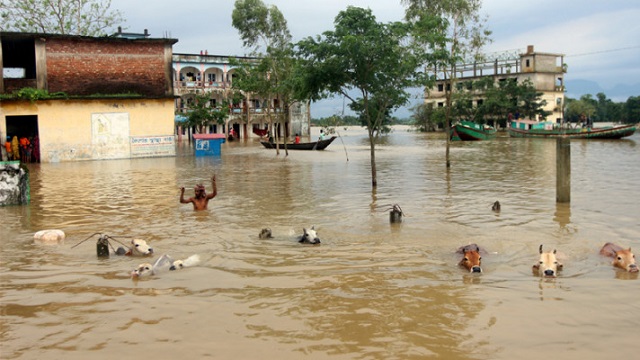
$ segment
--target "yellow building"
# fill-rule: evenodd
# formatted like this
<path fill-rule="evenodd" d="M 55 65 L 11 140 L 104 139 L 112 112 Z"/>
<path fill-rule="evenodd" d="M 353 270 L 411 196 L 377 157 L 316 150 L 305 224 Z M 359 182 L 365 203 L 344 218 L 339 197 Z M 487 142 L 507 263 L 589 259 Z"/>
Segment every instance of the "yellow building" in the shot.
<path fill-rule="evenodd" d="M 20 137 L 27 136 L 33 138 L 38 137 L 39 149 L 39 162 L 53 162 L 83 160 L 96 160 L 141 157 L 168 156 L 175 156 L 175 137 L 173 133 L 173 121 L 174 105 L 172 99 L 115 99 L 109 100 L 97 99 L 95 100 L 78 100 L 4 101 L 0 104 L 0 121 L 4 119 L 4 126 L 0 126 L 0 132 Z M 10 127 L 6 128 L 7 122 Z"/>
<path fill-rule="evenodd" d="M 564 55 L 558 54 L 535 52 L 533 45 L 528 45 L 526 52 L 517 55 L 505 54 L 491 61 L 463 64 L 456 66 L 456 82 L 474 81 L 481 78 L 492 77 L 496 83 L 510 79 L 516 79 L 519 84 L 529 79 L 536 90 L 542 94 L 541 100 L 545 100 L 546 104 L 543 109 L 551 114 L 543 120 L 561 122 L 562 118 L 562 109 L 564 102 L 564 75 L 566 68 L 563 63 Z M 433 108 L 445 106 L 446 81 L 444 76 L 440 75 L 434 87 L 425 93 L 425 104 L 433 104 Z M 474 95 L 474 105 L 479 105 L 483 102 L 482 93 Z"/>
<path fill-rule="evenodd" d="M 174 39 L 151 39 L 145 30 L 145 34 L 124 34 L 100 38 L 79 36 L 0 32 L 0 133 L 3 141 L 7 137 L 30 138 L 33 149 L 29 161 L 50 162 L 164 156 L 175 156 L 174 115 L 174 104 L 172 74 L 172 46 L 178 41 Z"/>

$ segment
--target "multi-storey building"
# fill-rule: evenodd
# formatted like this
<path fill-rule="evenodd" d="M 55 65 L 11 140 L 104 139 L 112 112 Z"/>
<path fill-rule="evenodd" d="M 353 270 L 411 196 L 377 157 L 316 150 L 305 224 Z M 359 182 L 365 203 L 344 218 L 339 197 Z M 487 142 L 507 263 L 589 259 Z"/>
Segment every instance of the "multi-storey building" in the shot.
<path fill-rule="evenodd" d="M 550 114 L 547 118 L 541 120 L 562 122 L 562 109 L 564 102 L 564 75 L 566 68 L 563 61 L 564 55 L 558 54 L 534 52 L 534 47 L 530 44 L 525 52 L 514 56 L 504 56 L 490 61 L 458 65 L 456 69 L 456 78 L 458 82 L 474 81 L 486 77 L 492 77 L 495 82 L 504 81 L 508 79 L 516 79 L 519 84 L 527 79 L 531 81 L 536 90 L 542 94 L 541 100 L 546 100 L 546 105 L 542 108 Z M 445 96 L 447 81 L 441 77 L 430 91 L 426 91 L 425 104 L 431 104 L 435 107 L 445 107 Z M 482 93 L 474 94 L 474 105 L 480 105 L 483 100 Z"/>
<path fill-rule="evenodd" d="M 231 100 L 234 89 L 233 85 L 236 69 L 231 63 L 230 56 L 210 55 L 206 50 L 198 54 L 173 54 L 174 92 L 176 96 L 176 124 L 178 136 L 186 134 L 191 130 L 182 127 L 184 115 L 197 94 L 207 94 L 209 98 L 209 107 L 216 107 L 221 106 L 224 100 Z M 294 134 L 309 135 L 310 131 L 310 112 L 309 103 L 280 104 L 278 98 L 267 99 L 248 93 L 243 93 L 243 100 L 233 104 L 229 109 L 229 114 L 223 126 L 209 125 L 206 131 L 212 133 L 220 133 L 227 132 L 231 129 L 242 138 L 264 135 L 268 129 L 270 121 L 267 116 L 267 110 L 274 115 L 279 115 L 285 111 L 289 111 L 288 121 L 284 122 L 284 129 L 274 123 L 275 130 L 279 136 L 290 136 Z M 256 58 L 242 57 L 235 57 L 241 61 L 252 61 Z"/>
<path fill-rule="evenodd" d="M 126 34 L 119 32 L 113 36 L 99 37 L 28 33 L 0 32 L 0 110 L 0 136 L 4 143 L 6 137 L 29 137 L 37 139 L 38 161 L 48 162 L 164 156 L 175 156 L 173 76 L 172 71 L 172 47 L 176 39 L 154 39 L 145 34 Z M 10 95 L 20 91 L 29 90 L 33 96 Z"/>

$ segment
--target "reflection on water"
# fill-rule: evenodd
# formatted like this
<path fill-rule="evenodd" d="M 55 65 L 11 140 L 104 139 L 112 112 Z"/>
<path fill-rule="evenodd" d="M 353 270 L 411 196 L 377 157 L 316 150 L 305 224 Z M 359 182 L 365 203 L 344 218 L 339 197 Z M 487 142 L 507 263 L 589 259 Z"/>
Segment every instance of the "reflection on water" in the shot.
<path fill-rule="evenodd" d="M 53 164 L 31 164 L 31 205 L 0 208 L 2 222 L 0 250 L 2 324 L 0 334 L 2 359 L 66 358 L 71 359 L 130 357 L 143 351 L 147 357 L 241 358 L 415 359 L 429 357 L 452 359 L 506 359 L 563 354 L 568 358 L 601 358 L 615 347 L 617 355 L 631 357 L 640 318 L 628 315 L 637 313 L 638 276 L 614 270 L 609 261 L 598 256 L 598 248 L 607 240 L 640 249 L 640 229 L 637 219 L 640 169 L 639 134 L 622 141 L 572 141 L 572 204 L 555 204 L 555 141 L 501 138 L 493 141 L 451 144 L 452 167 L 447 171 L 444 161 L 444 138 L 438 134 L 419 134 L 399 126 L 377 146 L 378 189 L 371 191 L 368 142 L 364 129 L 350 128 L 324 152 L 290 151 L 288 157 L 263 148 L 255 141 L 225 143 L 218 158 L 195 158 L 190 143 L 178 144 L 178 157 Z M 202 265 L 135 282 L 129 278 L 129 271 L 145 260 L 126 257 L 97 258 L 93 241 L 71 247 L 95 232 L 146 239 L 158 253 L 180 258 L 200 253 Z M 203 182 L 209 191 L 208 178 L 217 174 L 219 195 L 209 203 L 209 211 L 199 212 L 178 201 L 182 185 L 190 197 L 194 184 Z M 547 280 L 531 275 L 539 245 L 557 249 L 565 268 L 557 279 Z M 470 274 L 457 267 L 455 248 L 473 242 L 485 248 L 482 274 Z M 68 237 L 64 246 L 33 245 L 33 232 L 50 228 L 64 229 Z M 303 227 L 314 225 L 323 244 L 306 247 L 295 242 Z M 390 224 L 388 208 L 397 202 L 404 212 L 403 223 Z M 263 227 L 270 227 L 275 238 L 260 241 L 258 234 Z M 490 211 L 495 200 L 502 202 L 501 213 Z"/>

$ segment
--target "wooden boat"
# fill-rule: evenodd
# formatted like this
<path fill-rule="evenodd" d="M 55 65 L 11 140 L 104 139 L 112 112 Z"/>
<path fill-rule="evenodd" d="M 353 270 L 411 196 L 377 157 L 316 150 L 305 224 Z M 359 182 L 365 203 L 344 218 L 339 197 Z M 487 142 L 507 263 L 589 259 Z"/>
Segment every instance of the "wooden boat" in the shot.
<path fill-rule="evenodd" d="M 335 140 L 336 136 L 332 136 L 331 138 L 314 142 L 300 143 L 297 144 L 293 143 L 287 143 L 287 149 L 292 150 L 323 150 L 326 148 Z M 265 148 L 272 149 L 276 149 L 276 144 L 271 142 L 265 141 L 261 141 L 261 143 Z M 284 149 L 285 144 L 281 143 L 277 146 L 281 149 Z"/>
<path fill-rule="evenodd" d="M 585 127 L 577 128 L 565 127 L 561 127 L 552 122 L 543 122 L 527 120 L 516 120 L 511 122 L 508 130 L 510 137 L 525 138 L 558 138 L 562 137 L 576 139 L 620 139 L 634 134 L 637 128 L 636 124 L 629 125 L 601 127 L 597 128 Z"/>
<path fill-rule="evenodd" d="M 496 129 L 488 125 L 484 125 L 469 121 L 461 121 L 453 125 L 451 135 L 451 141 L 466 141 L 489 140 L 495 138 L 496 134 Z"/>

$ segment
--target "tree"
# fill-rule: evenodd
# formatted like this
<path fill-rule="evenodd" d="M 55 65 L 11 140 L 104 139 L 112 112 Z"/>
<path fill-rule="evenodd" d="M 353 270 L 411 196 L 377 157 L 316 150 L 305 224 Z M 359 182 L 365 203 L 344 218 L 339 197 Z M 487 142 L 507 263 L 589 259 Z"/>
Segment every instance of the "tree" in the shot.
<path fill-rule="evenodd" d="M 480 16 L 481 0 L 401 0 L 407 7 L 405 14 L 407 20 L 415 23 L 428 21 L 433 22 L 438 18 L 445 20 L 438 33 L 425 37 L 430 40 L 426 45 L 431 47 L 436 56 L 432 57 L 432 65 L 445 82 L 445 130 L 449 135 L 451 127 L 453 95 L 457 78 L 456 64 L 482 59 L 480 50 L 489 40 L 490 31 L 484 28 L 486 20 Z M 450 139 L 447 135 L 446 150 L 446 167 L 450 168 Z M 442 36 L 446 37 L 444 42 L 432 40 Z M 416 34 L 415 39 L 422 40 L 420 34 Z"/>
<path fill-rule="evenodd" d="M 640 96 L 633 96 L 629 97 L 624 105 L 624 115 L 619 119 L 614 120 L 618 121 L 622 120 L 625 123 L 637 123 L 640 118 Z"/>
<path fill-rule="evenodd" d="M 596 93 L 597 103 L 596 114 L 593 122 L 601 121 L 599 122 L 625 122 L 625 103 L 614 103 L 611 99 L 607 99 L 606 95 L 603 93 Z M 634 98 L 628 98 L 627 105 L 629 100 Z"/>
<path fill-rule="evenodd" d="M 223 103 L 220 107 L 216 108 L 210 107 L 210 99 L 208 94 L 195 95 L 194 101 L 188 104 L 186 116 L 187 120 L 187 126 L 196 128 L 196 133 L 201 133 L 203 127 L 212 123 L 223 124 L 229 113 L 229 108 L 227 103 Z"/>
<path fill-rule="evenodd" d="M 579 123 L 582 119 L 583 116 L 590 118 L 596 113 L 597 103 L 590 94 L 581 96 L 580 100 L 571 99 L 567 99 L 566 106 L 565 114 L 565 118 L 567 122 L 574 122 Z"/>
<path fill-rule="evenodd" d="M 420 131 L 427 132 L 431 131 L 435 131 L 439 126 L 444 124 L 444 112 L 443 108 L 434 108 L 433 104 L 422 103 L 417 105 L 411 109 L 413 111 L 412 116 L 413 121 L 412 124 L 414 126 Z"/>
<path fill-rule="evenodd" d="M 246 62 L 239 65 L 237 72 L 238 78 L 234 85 L 244 91 L 250 93 L 254 93 L 268 101 L 266 108 L 270 126 L 273 132 L 273 115 L 271 101 L 274 95 L 277 99 L 281 112 L 274 114 L 280 119 L 284 119 L 283 123 L 287 123 L 289 114 L 289 106 L 300 99 L 293 98 L 290 78 L 294 62 L 291 37 L 286 20 L 276 6 L 268 6 L 260 0 L 236 0 L 232 16 L 232 24 L 238 31 L 245 47 L 250 48 L 256 60 L 250 63 Z M 277 138 L 279 132 L 275 132 L 276 144 L 280 144 Z M 277 152 L 279 154 L 278 146 L 276 146 Z M 288 154 L 285 144 L 285 152 Z"/>
<path fill-rule="evenodd" d="M 542 93 L 537 91 L 530 79 L 526 79 L 520 83 L 514 78 L 501 80 L 496 83 L 493 77 L 486 77 L 473 82 L 473 89 L 482 95 L 482 101 L 476 112 L 476 121 L 484 123 L 492 119 L 495 127 L 497 121 L 503 126 L 507 125 L 506 120 L 509 114 L 518 114 L 531 119 L 536 119 L 540 115 L 545 116 L 549 114 L 543 108 L 546 104 L 546 100 L 542 99 Z"/>
<path fill-rule="evenodd" d="M 413 47 L 407 40 L 410 28 L 409 24 L 400 22 L 378 23 L 370 10 L 350 6 L 345 10 L 340 12 L 334 20 L 335 30 L 324 32 L 322 36 L 306 38 L 297 43 L 300 65 L 297 69 L 298 87 L 299 93 L 313 100 L 339 94 L 349 101 L 349 107 L 357 113 L 368 132 L 372 181 L 373 188 L 377 187 L 377 177 L 375 155 L 376 141 L 390 119 L 389 113 L 408 102 L 410 95 L 406 89 L 417 84 L 424 85 L 424 74 L 418 71 L 420 58 L 417 47 Z"/>
<path fill-rule="evenodd" d="M 124 23 L 123 14 L 118 10 L 110 10 L 111 0 L 0 0 L 0 16 L 1 22 L 0 31 L 11 31 L 41 33 L 50 33 L 72 35 L 95 36 L 105 36 L 110 29 L 114 29 L 119 24 Z"/>
<path fill-rule="evenodd" d="M 543 93 L 536 90 L 531 79 L 527 79 L 519 84 L 515 84 L 517 104 L 519 112 L 530 119 L 535 119 L 540 116 L 545 117 L 550 114 L 543 109 L 547 104 L 546 100 L 542 99 Z"/>

